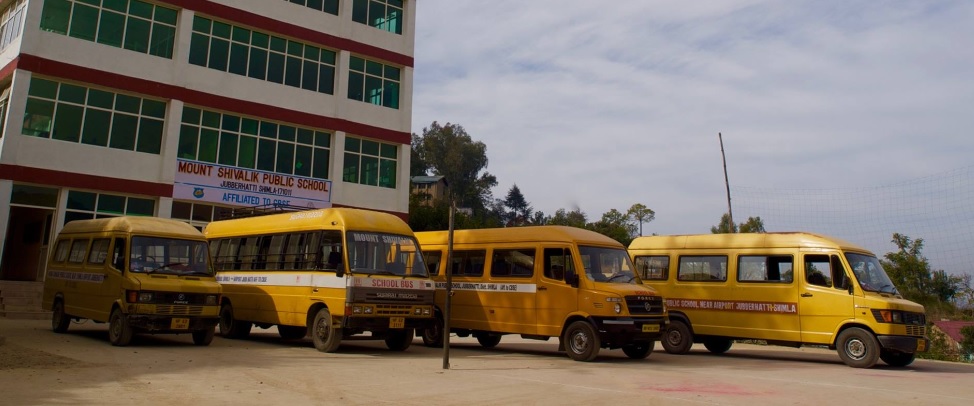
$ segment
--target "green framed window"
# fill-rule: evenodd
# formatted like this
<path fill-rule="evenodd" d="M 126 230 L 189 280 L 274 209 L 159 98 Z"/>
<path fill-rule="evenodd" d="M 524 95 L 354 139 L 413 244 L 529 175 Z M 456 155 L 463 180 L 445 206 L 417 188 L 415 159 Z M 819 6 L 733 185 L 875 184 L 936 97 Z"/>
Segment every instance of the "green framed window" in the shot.
<path fill-rule="evenodd" d="M 183 111 L 178 144 L 178 158 L 215 163 L 223 165 L 322 179 L 329 179 L 331 133 L 325 131 L 227 114 L 186 106 Z"/>
<path fill-rule="evenodd" d="M 390 188 L 396 188 L 398 161 L 398 149 L 396 145 L 354 137 L 346 137 L 345 142 L 344 161 L 342 178 L 345 182 Z"/>
<path fill-rule="evenodd" d="M 160 155 L 166 109 L 166 102 L 50 80 L 33 76 L 28 89 L 22 134 L 31 136 Z"/>
<path fill-rule="evenodd" d="M 304 6 L 316 10 L 328 13 L 337 16 L 339 12 L 339 0 L 285 0 L 283 1 Z"/>
<path fill-rule="evenodd" d="M 353 0 L 353 10 L 352 17 L 353 21 L 374 27 L 382 30 L 401 35 L 402 31 L 403 13 L 404 9 L 402 0 Z"/>
<path fill-rule="evenodd" d="M 0 12 L 0 50 L 4 49 L 14 40 L 20 36 L 23 30 L 24 19 L 27 2 L 26 0 L 15 0 L 8 3 Z"/>
<path fill-rule="evenodd" d="M 115 217 L 126 215 L 131 216 L 155 216 L 155 200 L 128 196 L 105 194 L 74 190 L 69 190 L 65 215 L 65 224 L 70 221 L 76 220 Z"/>
<path fill-rule="evenodd" d="M 349 63 L 348 98 L 351 99 L 395 109 L 399 108 L 401 73 L 400 68 L 361 58 L 352 56 Z"/>
<path fill-rule="evenodd" d="M 139 0 L 45 0 L 41 15 L 40 29 L 102 44 L 171 59 L 174 45 L 178 10 Z"/>
<path fill-rule="evenodd" d="M 200 16 L 195 16 L 190 45 L 189 63 L 256 79 L 278 83 L 293 87 L 329 94 L 334 94 L 335 78 L 336 51 L 307 44 L 232 25 Z"/>

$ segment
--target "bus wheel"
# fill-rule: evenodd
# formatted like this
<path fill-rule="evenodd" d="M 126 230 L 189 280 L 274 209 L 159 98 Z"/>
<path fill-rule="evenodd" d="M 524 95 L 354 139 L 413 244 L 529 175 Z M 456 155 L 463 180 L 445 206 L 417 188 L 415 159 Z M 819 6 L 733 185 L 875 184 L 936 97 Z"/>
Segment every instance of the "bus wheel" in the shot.
<path fill-rule="evenodd" d="M 126 346 L 131 342 L 133 335 L 133 331 L 124 315 L 119 308 L 114 308 L 110 316 L 109 323 L 109 339 L 112 345 L 117 346 Z"/>
<path fill-rule="evenodd" d="M 601 346 L 599 337 L 591 324 L 585 321 L 574 321 L 566 330 L 563 339 L 568 356 L 574 360 L 586 362 L 594 360 L 597 356 Z"/>
<path fill-rule="evenodd" d="M 662 342 L 663 347 L 666 352 L 672 354 L 685 354 L 689 351 L 693 343 L 692 336 L 686 324 L 678 320 L 672 320 L 669 324 L 666 329 Z"/>
<path fill-rule="evenodd" d="M 212 341 L 214 337 L 215 333 L 215 326 L 200 330 L 194 331 L 192 334 L 192 338 L 195 345 L 200 346 L 208 346 Z"/>
<path fill-rule="evenodd" d="M 236 320 L 234 317 L 233 306 L 229 303 L 221 307 L 219 324 L 221 336 L 232 339 L 238 339 L 247 337 L 252 329 L 252 323 Z"/>
<path fill-rule="evenodd" d="M 71 317 L 65 313 L 63 300 L 59 299 L 54 302 L 52 317 L 52 328 L 55 333 L 66 333 L 69 327 Z"/>
<path fill-rule="evenodd" d="M 501 334 L 484 333 L 480 333 L 475 335 L 477 340 L 483 348 L 494 348 L 499 344 L 501 340 Z"/>
<path fill-rule="evenodd" d="M 390 330 L 385 342 L 388 348 L 393 351 L 403 351 L 409 348 L 413 340 L 415 333 L 414 329 L 397 329 L 393 330 Z"/>
<path fill-rule="evenodd" d="M 281 338 L 291 340 L 301 339 L 306 336 L 308 331 L 307 327 L 296 326 L 278 325 L 278 332 Z"/>
<path fill-rule="evenodd" d="M 335 352 L 339 347 L 342 337 L 342 329 L 334 326 L 331 315 L 327 308 L 322 308 L 317 313 L 314 319 L 312 330 L 312 338 L 316 349 L 322 352 Z"/>
<path fill-rule="evenodd" d="M 648 357 L 652 352 L 654 348 L 654 344 L 653 340 L 648 342 L 642 342 L 629 344 L 622 347 L 623 352 L 631 359 L 644 359 Z"/>
<path fill-rule="evenodd" d="M 728 351 L 731 347 L 734 341 L 726 338 L 712 337 L 704 340 L 704 345 L 711 353 L 716 354 L 722 354 Z"/>
<path fill-rule="evenodd" d="M 443 321 L 441 317 L 437 316 L 432 326 L 427 328 L 422 329 L 421 334 L 424 345 L 428 347 L 442 347 L 444 338 L 443 335 Z"/>
<path fill-rule="evenodd" d="M 880 351 L 880 357 L 887 365 L 895 367 L 904 367 L 911 364 L 915 359 L 916 354 L 912 353 L 907 353 L 887 351 Z"/>
<path fill-rule="evenodd" d="M 869 332 L 860 328 L 848 328 L 839 334 L 836 344 L 837 351 L 843 362 L 852 367 L 857 368 L 869 368 L 875 365 L 879 357 L 880 350 L 878 342 L 874 336 Z"/>

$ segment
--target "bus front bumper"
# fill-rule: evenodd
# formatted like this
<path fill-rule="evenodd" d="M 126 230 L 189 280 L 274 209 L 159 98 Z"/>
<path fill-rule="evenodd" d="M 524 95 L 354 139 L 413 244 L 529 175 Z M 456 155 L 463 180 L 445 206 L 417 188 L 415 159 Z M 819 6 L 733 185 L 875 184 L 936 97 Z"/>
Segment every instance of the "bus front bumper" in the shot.
<path fill-rule="evenodd" d="M 219 322 L 219 317 L 184 317 L 165 315 L 166 316 L 154 315 L 131 314 L 127 316 L 127 321 L 132 328 L 143 331 L 161 333 L 172 333 L 196 331 L 203 330 L 215 327 Z"/>
<path fill-rule="evenodd" d="M 910 354 L 915 353 L 926 352 L 930 346 L 930 341 L 925 337 L 897 336 L 886 336 L 882 335 L 877 337 L 878 341 L 883 349 L 896 351 Z"/>
<path fill-rule="evenodd" d="M 667 321 L 667 317 L 659 316 L 661 317 L 638 318 L 628 318 L 624 317 L 616 318 L 592 318 L 599 332 L 603 345 L 613 349 L 630 343 L 639 342 L 654 341 L 659 340 L 666 328 Z"/>

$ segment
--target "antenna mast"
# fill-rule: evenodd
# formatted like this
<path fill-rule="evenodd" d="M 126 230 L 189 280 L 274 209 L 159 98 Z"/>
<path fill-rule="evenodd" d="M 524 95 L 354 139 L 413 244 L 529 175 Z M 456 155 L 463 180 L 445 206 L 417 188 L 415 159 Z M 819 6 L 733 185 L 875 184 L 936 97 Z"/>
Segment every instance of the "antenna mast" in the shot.
<path fill-rule="evenodd" d="M 728 176 L 727 172 L 726 159 L 722 140 L 722 136 L 720 132 L 718 134 L 719 139 L 722 157 L 726 191 L 727 195 L 728 212 L 730 227 L 733 231 L 735 223 L 734 223 L 731 205 L 731 197 L 730 193 Z"/>

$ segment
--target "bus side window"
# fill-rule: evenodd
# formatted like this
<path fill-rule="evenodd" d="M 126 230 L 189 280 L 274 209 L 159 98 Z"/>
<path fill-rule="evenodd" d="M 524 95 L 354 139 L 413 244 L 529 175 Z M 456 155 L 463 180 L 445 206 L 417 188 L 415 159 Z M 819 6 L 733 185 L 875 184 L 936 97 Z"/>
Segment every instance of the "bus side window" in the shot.
<path fill-rule="evenodd" d="M 832 285 L 831 277 L 832 273 L 830 261 L 828 255 L 805 255 L 804 264 L 805 278 L 807 283 L 813 285 L 825 287 L 831 287 Z"/>
<path fill-rule="evenodd" d="M 644 256 L 636 257 L 634 265 L 641 280 L 666 280 L 668 277 L 669 257 L 664 255 L 658 256 Z"/>
<path fill-rule="evenodd" d="M 544 262 L 544 276 L 547 278 L 562 281 L 564 281 L 565 275 L 565 260 L 570 257 L 564 256 L 564 250 L 560 248 L 546 248 L 543 250 Z"/>
<path fill-rule="evenodd" d="M 431 276 L 435 276 L 439 274 L 439 270 L 440 262 L 442 258 L 442 251 L 436 250 L 438 251 L 424 251 L 423 256 L 428 268 L 428 272 Z"/>
<path fill-rule="evenodd" d="M 832 274 L 833 284 L 834 288 L 843 290 L 848 289 L 849 285 L 849 280 L 845 271 L 845 269 L 840 259 L 837 255 L 831 255 L 830 259 L 831 259 Z"/>
<path fill-rule="evenodd" d="M 114 243 L 112 257 L 112 266 L 116 269 L 121 271 L 125 269 L 125 243 L 123 238 L 115 238 Z"/>

